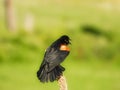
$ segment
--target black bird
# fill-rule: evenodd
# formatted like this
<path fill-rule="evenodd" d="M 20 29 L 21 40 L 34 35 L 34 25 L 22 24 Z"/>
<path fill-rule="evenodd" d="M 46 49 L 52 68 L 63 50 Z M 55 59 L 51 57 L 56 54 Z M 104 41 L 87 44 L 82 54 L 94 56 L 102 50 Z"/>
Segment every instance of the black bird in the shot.
<path fill-rule="evenodd" d="M 37 70 L 37 75 L 38 79 L 42 82 L 50 82 L 48 81 L 52 82 L 59 79 L 61 75 L 62 75 L 64 70 L 66 69 L 60 65 L 69 54 L 70 50 L 68 46 L 68 44 L 72 44 L 70 42 L 70 38 L 66 35 L 64 35 L 62 36 L 50 45 L 50 47 L 48 47 L 44 55 L 44 57 L 40 67 L 38 71 Z"/>

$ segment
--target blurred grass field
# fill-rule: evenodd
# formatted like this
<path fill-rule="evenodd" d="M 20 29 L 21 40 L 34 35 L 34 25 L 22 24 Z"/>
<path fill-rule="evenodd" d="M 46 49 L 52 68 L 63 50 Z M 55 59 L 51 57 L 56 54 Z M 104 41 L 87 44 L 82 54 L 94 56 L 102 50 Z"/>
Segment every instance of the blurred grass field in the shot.
<path fill-rule="evenodd" d="M 119 86 L 120 80 L 120 67 L 118 67 L 102 64 L 97 65 L 92 64 L 92 65 L 88 63 L 78 63 L 68 60 L 66 60 L 64 65 L 66 68 L 66 70 L 64 74 L 66 77 L 68 84 L 68 86 L 69 90 L 80 90 L 78 89 L 85 90 L 119 90 L 120 88 L 120 84 Z M 0 73 L 1 71 L 0 78 L 0 89 L 3 90 L 22 90 L 20 89 L 25 90 L 49 90 L 47 89 L 54 90 L 59 90 L 59 87 L 57 82 L 51 83 L 46 83 L 44 84 L 40 83 L 36 77 L 36 71 L 38 68 L 36 67 L 40 66 L 38 64 L 34 62 L 35 63 L 27 64 L 8 64 L 0 65 Z"/>
<path fill-rule="evenodd" d="M 120 26 L 120 1 L 118 0 L 74 0 L 68 1 L 70 0 L 45 0 L 41 1 L 37 0 L 28 0 L 22 1 L 18 0 L 14 0 L 14 8 L 16 12 L 17 28 L 18 32 L 16 33 L 7 31 L 5 24 L 5 18 L 4 0 L 1 0 L 0 3 L 0 90 L 55 90 L 59 90 L 58 82 L 50 83 L 46 83 L 44 84 L 40 83 L 36 76 L 36 73 L 43 58 L 44 52 L 47 47 L 57 38 L 64 34 L 66 34 L 70 36 L 72 40 L 72 46 L 70 44 L 71 52 L 68 58 L 62 63 L 66 70 L 64 74 L 67 79 L 68 85 L 68 90 L 120 90 L 120 30 L 119 32 Z M 24 26 L 25 19 L 27 15 L 32 17 L 34 21 L 33 31 L 28 32 Z"/>

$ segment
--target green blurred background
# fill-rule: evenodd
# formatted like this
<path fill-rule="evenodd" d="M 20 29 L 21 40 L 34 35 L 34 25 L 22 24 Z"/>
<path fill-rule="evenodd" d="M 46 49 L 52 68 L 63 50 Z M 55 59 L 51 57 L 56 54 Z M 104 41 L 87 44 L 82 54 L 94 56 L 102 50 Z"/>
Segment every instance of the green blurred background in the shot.
<path fill-rule="evenodd" d="M 55 40 L 64 34 L 69 35 L 72 40 L 72 45 L 70 45 L 71 51 L 70 56 L 61 64 L 67 69 L 64 73 L 67 80 L 69 90 L 120 90 L 120 1 L 118 0 L 23 0 L 12 0 L 13 6 L 15 12 L 16 24 L 17 29 L 13 32 L 8 30 L 6 25 L 4 0 L 0 0 L 0 90 L 59 90 L 58 82 L 48 83 L 40 83 L 36 76 L 36 73 L 43 58 L 44 52 L 47 47 Z"/>

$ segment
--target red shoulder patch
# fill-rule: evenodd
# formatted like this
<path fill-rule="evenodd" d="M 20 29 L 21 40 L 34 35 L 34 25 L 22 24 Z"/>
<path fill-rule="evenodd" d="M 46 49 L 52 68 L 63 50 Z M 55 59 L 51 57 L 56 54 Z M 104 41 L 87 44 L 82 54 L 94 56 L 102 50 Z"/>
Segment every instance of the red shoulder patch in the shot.
<path fill-rule="evenodd" d="M 65 51 L 70 51 L 69 47 L 66 45 L 61 45 L 60 48 L 60 50 Z"/>

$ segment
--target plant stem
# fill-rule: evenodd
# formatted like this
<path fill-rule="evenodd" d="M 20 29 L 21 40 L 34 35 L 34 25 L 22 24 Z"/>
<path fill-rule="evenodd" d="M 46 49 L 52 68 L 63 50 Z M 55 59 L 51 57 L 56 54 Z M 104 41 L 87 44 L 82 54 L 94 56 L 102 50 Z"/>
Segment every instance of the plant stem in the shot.
<path fill-rule="evenodd" d="M 68 90 L 67 85 L 66 79 L 65 76 L 61 75 L 59 79 L 58 78 L 58 83 L 60 87 L 60 90 Z"/>

